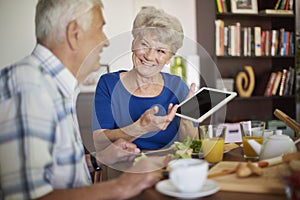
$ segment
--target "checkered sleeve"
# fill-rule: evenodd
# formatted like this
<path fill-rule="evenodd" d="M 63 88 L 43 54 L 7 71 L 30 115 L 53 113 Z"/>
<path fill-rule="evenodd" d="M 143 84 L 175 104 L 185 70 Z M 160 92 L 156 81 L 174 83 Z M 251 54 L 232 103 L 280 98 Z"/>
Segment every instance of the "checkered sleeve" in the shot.
<path fill-rule="evenodd" d="M 54 147 L 56 125 L 52 99 L 44 88 L 40 85 L 29 81 L 28 83 L 18 84 L 12 90 L 11 85 L 1 89 L 1 94 L 6 98 L 1 98 L 0 105 L 1 114 L 0 119 L 0 195 L 4 196 L 4 199 L 32 199 L 43 196 L 53 190 L 51 183 L 53 171 L 53 159 L 52 155 Z M 15 82 L 7 82 L 12 85 Z"/>

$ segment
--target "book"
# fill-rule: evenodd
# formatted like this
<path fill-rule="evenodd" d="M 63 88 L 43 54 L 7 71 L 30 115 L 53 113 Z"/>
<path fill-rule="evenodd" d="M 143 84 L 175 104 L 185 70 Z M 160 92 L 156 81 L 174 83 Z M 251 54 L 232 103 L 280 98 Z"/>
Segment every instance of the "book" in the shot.
<path fill-rule="evenodd" d="M 255 56 L 261 56 L 261 27 L 257 26 L 255 26 L 254 29 L 254 34 L 255 50 Z"/>
<path fill-rule="evenodd" d="M 251 56 L 251 52 L 253 51 L 251 51 L 252 45 L 252 41 L 253 37 L 251 36 L 253 36 L 252 32 L 252 28 L 250 27 L 248 27 L 248 35 L 247 33 L 248 37 L 248 42 L 247 47 L 248 45 L 248 50 L 247 55 L 250 56 Z"/>
<path fill-rule="evenodd" d="M 279 70 L 276 74 L 276 76 L 273 88 L 272 89 L 272 94 L 274 97 L 277 93 L 280 83 L 282 76 L 282 72 L 280 71 Z"/>
<path fill-rule="evenodd" d="M 227 45 L 227 51 L 229 56 L 231 56 L 231 33 L 232 35 L 231 30 L 231 25 L 229 25 L 228 28 L 228 36 L 227 40 L 228 38 Z"/>
<path fill-rule="evenodd" d="M 276 4 L 274 8 L 276 11 L 278 9 L 281 3 L 281 0 L 277 0 Z"/>
<path fill-rule="evenodd" d="M 260 13 L 267 14 L 283 15 L 292 15 L 294 14 L 293 10 L 282 10 L 268 9 L 264 9 L 266 10 L 261 10 Z"/>
<path fill-rule="evenodd" d="M 279 92 L 278 94 L 279 96 L 283 96 L 284 94 L 284 88 L 286 84 L 286 80 L 288 72 L 288 71 L 287 69 L 283 69 L 282 74 L 281 80 L 279 88 Z"/>
<path fill-rule="evenodd" d="M 284 34 L 284 55 L 287 56 L 289 55 L 290 43 L 290 32 L 288 31 L 287 30 Z"/>
<path fill-rule="evenodd" d="M 252 27 L 248 27 L 248 38 L 249 36 L 248 45 L 249 49 L 248 50 L 248 56 L 252 56 L 255 55 L 255 43 L 254 28 Z"/>
<path fill-rule="evenodd" d="M 224 11 L 225 13 L 229 12 L 228 6 L 226 0 L 222 0 L 222 2 L 224 6 Z"/>
<path fill-rule="evenodd" d="M 237 55 L 236 42 L 237 44 L 236 37 L 237 39 L 236 35 L 237 31 L 236 32 L 236 27 L 235 25 L 231 25 L 230 28 L 230 54 L 231 56 L 235 56 Z"/>
<path fill-rule="evenodd" d="M 294 32 L 290 32 L 290 40 L 289 44 L 290 42 L 289 49 L 289 55 L 294 55 L 295 53 L 295 43 L 294 45 L 295 41 Z"/>
<path fill-rule="evenodd" d="M 267 83 L 266 90 L 265 88 L 264 96 L 270 96 L 272 95 L 272 91 L 274 84 L 276 76 L 276 72 L 272 72 L 270 75 L 269 79 Z"/>
<path fill-rule="evenodd" d="M 215 20 L 215 47 L 216 55 L 219 56 L 223 56 L 224 54 L 224 38 L 223 40 L 224 36 L 224 21 L 219 19 L 217 20 Z"/>
<path fill-rule="evenodd" d="M 244 43 L 245 45 L 244 40 L 244 29 L 245 28 L 241 27 L 240 34 L 240 55 L 243 56 L 244 56 Z"/>
<path fill-rule="evenodd" d="M 289 94 L 289 85 L 291 74 L 291 72 L 289 68 L 287 75 L 285 83 L 283 95 L 285 96 Z"/>
<path fill-rule="evenodd" d="M 224 26 L 224 56 L 228 56 L 229 55 L 228 51 L 229 39 L 229 30 L 228 26 Z"/>
<path fill-rule="evenodd" d="M 222 11 L 221 0 L 216 0 L 217 9 L 218 13 L 222 13 Z"/>
<path fill-rule="evenodd" d="M 271 33 L 268 29 L 266 32 L 265 47 L 265 55 L 268 56 L 270 55 L 270 51 L 271 39 L 271 35 L 270 37 Z"/>
<path fill-rule="evenodd" d="M 284 56 L 284 36 L 285 30 L 284 28 L 280 28 L 279 32 L 278 43 L 279 47 L 278 45 L 278 54 L 282 56 Z"/>
<path fill-rule="evenodd" d="M 220 42 L 219 46 L 220 48 L 220 55 L 224 56 L 224 22 L 222 19 L 220 22 L 220 28 L 219 26 L 220 30 L 220 39 L 219 43 Z"/>
<path fill-rule="evenodd" d="M 289 5 L 289 10 L 293 10 L 294 1 L 292 0 L 290 0 Z"/>
<path fill-rule="evenodd" d="M 286 2 L 284 8 L 285 10 L 289 10 L 289 6 L 290 0 L 286 0 Z"/>
<path fill-rule="evenodd" d="M 277 30 L 272 30 L 271 41 L 271 56 L 273 56 L 277 55 L 278 45 L 278 39 L 279 31 Z"/>
<path fill-rule="evenodd" d="M 266 32 L 264 29 L 261 33 L 261 55 L 264 56 L 267 54 L 265 52 L 266 48 Z"/>
<path fill-rule="evenodd" d="M 243 54 L 241 55 L 246 56 L 248 56 L 248 47 L 249 49 L 248 44 L 248 38 L 249 40 L 248 35 L 248 29 L 247 27 L 243 27 L 242 29 L 243 35 L 243 39 L 242 37 L 243 41 Z"/>
<path fill-rule="evenodd" d="M 295 76 L 295 69 L 293 67 L 289 67 L 290 77 L 288 85 L 289 85 L 288 95 L 292 95 L 293 93 L 294 80 Z"/>
<path fill-rule="evenodd" d="M 278 9 L 280 10 L 284 10 L 285 9 L 285 5 L 287 0 L 282 0 Z"/>
<path fill-rule="evenodd" d="M 235 42 L 236 48 L 235 46 L 236 52 L 236 56 L 241 56 L 241 25 L 238 21 L 236 24 L 236 44 Z"/>
<path fill-rule="evenodd" d="M 225 7 L 225 3 L 224 0 L 220 0 L 221 2 L 222 13 L 223 13 L 227 12 Z"/>

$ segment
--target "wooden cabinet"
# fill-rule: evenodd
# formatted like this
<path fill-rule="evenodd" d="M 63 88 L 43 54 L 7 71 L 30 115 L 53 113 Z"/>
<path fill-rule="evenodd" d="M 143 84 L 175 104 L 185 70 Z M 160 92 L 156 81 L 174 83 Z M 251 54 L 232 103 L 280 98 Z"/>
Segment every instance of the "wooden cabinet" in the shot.
<path fill-rule="evenodd" d="M 266 14 L 258 12 L 258 14 L 245 14 L 223 13 L 217 13 L 216 4 L 216 0 L 201 0 L 196 1 L 197 17 L 197 37 L 198 43 L 204 47 L 216 64 L 222 78 L 235 78 L 238 72 L 242 71 L 245 65 L 251 65 L 255 74 L 255 87 L 251 97 L 244 98 L 238 97 L 228 104 L 225 118 L 227 122 L 234 122 L 247 119 L 269 120 L 276 119 L 273 112 L 277 107 L 294 119 L 296 116 L 296 109 L 295 80 L 293 86 L 291 94 L 282 96 L 276 95 L 266 97 L 264 93 L 271 72 L 281 71 L 290 67 L 295 68 L 296 59 L 295 54 L 282 56 L 280 55 L 257 56 L 253 55 L 247 56 L 216 56 L 215 37 L 215 20 L 219 19 L 223 20 L 225 25 L 232 25 L 239 22 L 242 27 L 252 27 L 259 26 L 263 30 L 279 30 L 282 28 L 291 32 L 295 33 L 295 18 L 295 14 L 290 15 L 274 14 Z M 258 11 L 273 8 L 278 0 L 258 0 Z M 295 9 L 296 5 L 294 5 L 294 13 Z M 295 34 L 293 35 L 295 42 Z M 294 0 L 294 4 L 297 2 Z"/>

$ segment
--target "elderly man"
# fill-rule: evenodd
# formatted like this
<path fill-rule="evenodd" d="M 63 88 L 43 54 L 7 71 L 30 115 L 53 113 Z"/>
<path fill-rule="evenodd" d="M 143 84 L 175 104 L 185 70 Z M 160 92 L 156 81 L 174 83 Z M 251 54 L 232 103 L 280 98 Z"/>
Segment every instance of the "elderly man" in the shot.
<path fill-rule="evenodd" d="M 102 13 L 102 4 L 100 0 L 39 0 L 36 9 L 36 32 L 37 44 L 31 55 L 16 63 L 0 71 L 0 130 L 0 195 L 1 199 L 96 199 L 123 199 L 139 194 L 142 190 L 155 184 L 160 178 L 159 174 L 155 172 L 142 173 L 125 173 L 117 179 L 98 184 L 91 185 L 90 170 L 100 165 L 99 159 L 90 161 L 90 156 L 85 156 L 76 116 L 75 104 L 78 91 L 77 83 L 83 80 L 88 73 L 99 68 L 99 55 L 103 47 L 109 46 L 103 27 L 105 23 Z M 107 164 L 126 159 L 130 156 L 140 153 L 134 144 L 119 139 L 115 144 L 108 146 L 104 153 L 98 152 L 98 156 Z M 150 164 L 141 163 L 143 168 Z"/>

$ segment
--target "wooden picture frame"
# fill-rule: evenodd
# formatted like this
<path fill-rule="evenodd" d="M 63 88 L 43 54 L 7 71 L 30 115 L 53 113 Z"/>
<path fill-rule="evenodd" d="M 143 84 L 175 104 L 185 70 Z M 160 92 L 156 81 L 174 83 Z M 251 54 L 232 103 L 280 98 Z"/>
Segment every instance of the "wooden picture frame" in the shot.
<path fill-rule="evenodd" d="M 247 14 L 257 14 L 258 12 L 257 4 L 257 0 L 231 0 L 231 11 L 232 13 Z"/>

